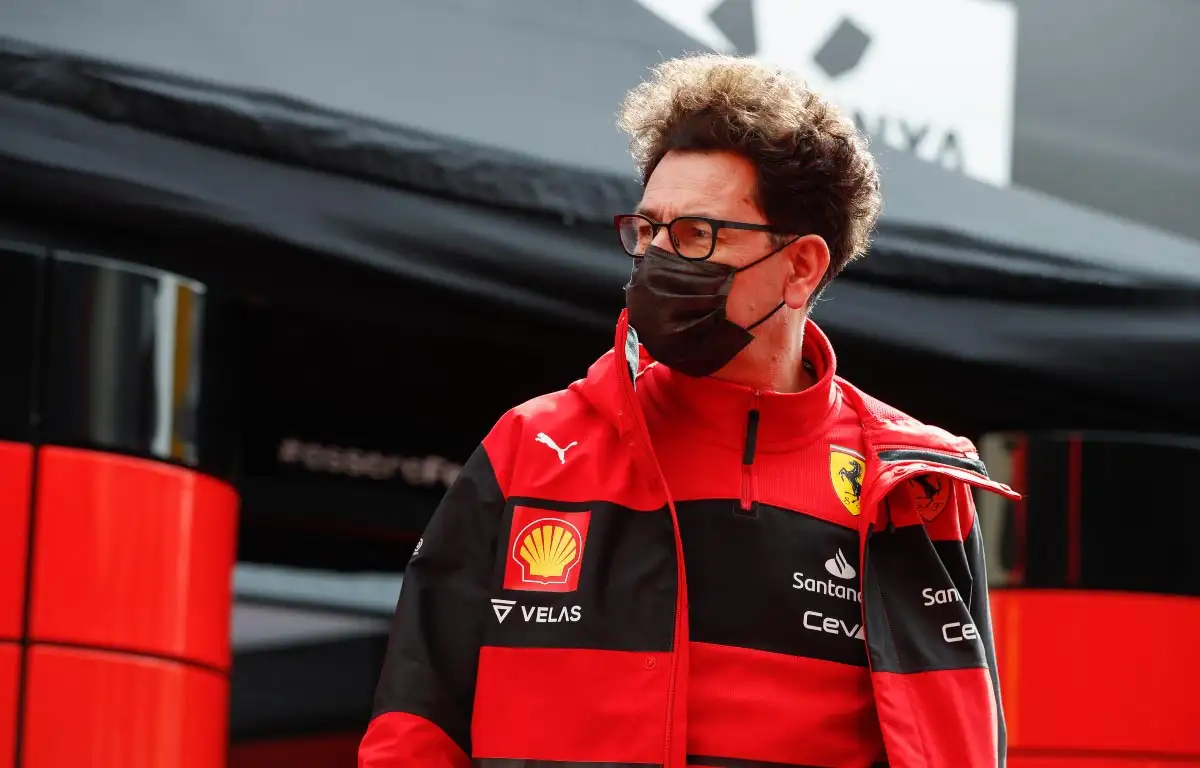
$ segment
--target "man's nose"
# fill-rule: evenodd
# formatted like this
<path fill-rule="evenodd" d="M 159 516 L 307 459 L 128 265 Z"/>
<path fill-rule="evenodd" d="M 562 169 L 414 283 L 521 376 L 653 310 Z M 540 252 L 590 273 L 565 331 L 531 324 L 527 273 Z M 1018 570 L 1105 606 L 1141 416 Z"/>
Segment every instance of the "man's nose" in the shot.
<path fill-rule="evenodd" d="M 652 240 L 651 244 L 659 248 L 671 252 L 675 251 L 668 228 L 664 227 L 657 232 Z"/>

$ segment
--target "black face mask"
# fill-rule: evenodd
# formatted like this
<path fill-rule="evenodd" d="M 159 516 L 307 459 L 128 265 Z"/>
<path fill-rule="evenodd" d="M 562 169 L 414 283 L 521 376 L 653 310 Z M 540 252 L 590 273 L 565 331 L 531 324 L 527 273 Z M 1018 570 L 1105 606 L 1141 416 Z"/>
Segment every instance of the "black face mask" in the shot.
<path fill-rule="evenodd" d="M 756 265 L 785 248 L 790 241 L 742 268 L 709 261 L 693 261 L 652 245 L 635 261 L 630 280 L 625 289 L 629 321 L 641 342 L 655 360 L 683 374 L 695 377 L 709 376 L 727 364 L 755 338 L 750 332 L 785 306 L 783 301 L 746 329 L 726 319 L 726 303 L 735 275 Z"/>

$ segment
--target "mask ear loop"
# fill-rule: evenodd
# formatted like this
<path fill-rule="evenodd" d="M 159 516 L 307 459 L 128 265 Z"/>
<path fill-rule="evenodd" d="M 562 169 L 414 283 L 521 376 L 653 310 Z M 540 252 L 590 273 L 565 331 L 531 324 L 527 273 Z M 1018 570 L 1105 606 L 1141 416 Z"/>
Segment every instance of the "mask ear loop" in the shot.
<path fill-rule="evenodd" d="M 751 331 L 755 328 L 763 323 L 774 315 L 785 306 L 786 302 L 781 301 L 776 307 L 750 326 L 746 327 L 746 331 Z"/>
<path fill-rule="evenodd" d="M 746 265 L 735 270 L 735 273 L 741 272 L 750 268 L 775 255 L 801 238 L 797 235 L 796 237 L 756 260 Z M 786 301 L 782 301 L 760 319 L 744 329 L 749 332 L 769 319 L 773 316 L 786 305 Z"/>
<path fill-rule="evenodd" d="M 791 240 L 762 256 L 758 259 L 748 264 L 733 270 L 735 274 L 745 271 L 755 266 L 778 253 L 798 240 L 801 236 L 796 236 Z"/>

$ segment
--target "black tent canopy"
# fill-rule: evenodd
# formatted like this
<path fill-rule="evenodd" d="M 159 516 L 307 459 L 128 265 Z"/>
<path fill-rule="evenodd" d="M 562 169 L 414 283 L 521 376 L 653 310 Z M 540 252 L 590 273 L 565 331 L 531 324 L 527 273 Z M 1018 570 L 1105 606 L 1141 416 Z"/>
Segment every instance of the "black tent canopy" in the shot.
<path fill-rule="evenodd" d="M 313 0 L 285 17 L 258 3 L 159 3 L 154 14 L 137 13 L 133 0 L 112 0 L 68 12 L 52 4 L 22 4 L 0 11 L 0 162 L 9 216 L 111 235 L 131 249 L 155 244 L 147 258 L 174 262 L 220 287 L 415 326 L 438 337 L 437 346 L 480 348 L 480 333 L 504 334 L 503 347 L 523 355 L 544 347 L 574 350 L 536 383 L 569 381 L 606 344 L 628 267 L 605 223 L 639 193 L 612 116 L 618 98 L 654 61 L 696 45 L 630 0 L 600 3 L 511 2 L 373 3 L 350 14 L 334 3 Z M 882 152 L 886 208 L 870 257 L 852 266 L 815 312 L 839 347 L 845 372 L 872 391 L 922 416 L 964 431 L 1025 427 L 1100 427 L 1179 431 L 1200 429 L 1200 405 L 1191 394 L 1200 378 L 1200 246 L 1022 190 L 992 188 L 896 153 Z M 516 385 L 495 395 L 494 412 L 533 392 Z"/>

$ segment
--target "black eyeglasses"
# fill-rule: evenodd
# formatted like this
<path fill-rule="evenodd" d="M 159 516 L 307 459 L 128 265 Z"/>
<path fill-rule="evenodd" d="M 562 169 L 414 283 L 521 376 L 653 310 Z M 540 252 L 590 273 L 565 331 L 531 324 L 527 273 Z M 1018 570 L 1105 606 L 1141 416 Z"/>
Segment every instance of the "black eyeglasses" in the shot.
<path fill-rule="evenodd" d="M 666 223 L 655 221 L 641 214 L 622 214 L 614 217 L 614 224 L 619 234 L 622 246 L 630 256 L 641 257 L 662 228 L 667 228 L 673 249 L 678 255 L 689 260 L 703 261 L 712 256 L 715 250 L 718 232 L 723 228 L 750 231 L 758 231 L 776 234 L 788 234 L 768 225 L 729 221 L 697 216 L 683 216 Z"/>

